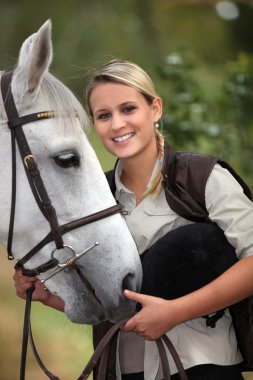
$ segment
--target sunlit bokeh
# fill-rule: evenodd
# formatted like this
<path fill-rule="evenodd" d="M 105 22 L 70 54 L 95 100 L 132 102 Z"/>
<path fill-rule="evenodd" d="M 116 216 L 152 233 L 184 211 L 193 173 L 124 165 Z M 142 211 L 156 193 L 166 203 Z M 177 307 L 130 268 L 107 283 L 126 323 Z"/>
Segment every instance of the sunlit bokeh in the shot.
<path fill-rule="evenodd" d="M 234 20 L 238 18 L 240 14 L 239 9 L 239 8 L 236 3 L 229 1 L 218 1 L 215 6 L 216 8 L 216 10 L 219 16 L 225 20 Z"/>

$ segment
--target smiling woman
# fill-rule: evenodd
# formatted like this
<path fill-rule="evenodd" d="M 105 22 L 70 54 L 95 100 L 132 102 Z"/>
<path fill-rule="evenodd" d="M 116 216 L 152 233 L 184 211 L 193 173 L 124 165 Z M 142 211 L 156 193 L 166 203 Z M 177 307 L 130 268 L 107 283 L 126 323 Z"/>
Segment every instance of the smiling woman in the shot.
<path fill-rule="evenodd" d="M 178 351 L 190 380 L 221 380 L 225 379 L 242 380 L 242 359 L 229 310 L 226 308 L 253 293 L 252 271 L 253 266 L 252 233 L 253 207 L 250 190 L 229 165 L 216 157 L 183 152 L 175 152 L 159 131 L 159 120 L 162 115 L 162 102 L 155 90 L 151 78 L 138 66 L 131 62 L 115 58 L 93 72 L 87 90 L 87 104 L 95 128 L 105 148 L 118 159 L 113 170 L 107 173 L 107 179 L 117 202 L 123 206 L 127 223 L 141 255 L 154 246 L 154 261 L 157 265 L 150 264 L 150 272 L 144 271 L 143 285 L 149 280 L 162 279 L 162 297 L 151 292 L 147 294 L 140 294 L 126 290 L 124 294 L 141 305 L 140 310 L 123 326 L 118 343 L 117 361 L 112 362 L 106 377 L 127 380 L 161 380 L 165 377 L 158 359 L 154 340 L 166 333 L 170 338 Z M 174 264 L 178 271 L 176 277 L 179 283 L 174 284 L 178 292 L 182 289 L 184 276 L 194 277 L 198 262 L 190 252 L 186 237 L 197 241 L 197 236 L 188 225 L 198 221 L 215 223 L 222 228 L 221 235 L 229 241 L 236 250 L 237 257 L 230 268 L 220 272 L 218 277 L 194 290 L 188 287 L 188 293 L 175 293 L 175 298 L 165 290 L 170 278 L 169 270 Z M 166 242 L 164 248 L 170 262 L 163 265 L 164 256 L 157 243 L 163 243 L 164 236 L 173 236 L 174 229 L 179 235 L 179 244 L 186 249 L 186 257 L 193 266 L 192 269 L 176 254 L 174 237 L 171 249 Z M 106 331 L 107 325 L 102 324 L 94 327 L 94 339 L 96 344 Z M 227 309 L 222 313 L 217 313 L 220 317 L 215 326 L 204 322 L 202 316 L 209 316 L 208 321 L 221 309 Z M 172 379 L 176 380 L 180 378 L 175 365 L 171 362 Z M 247 362 L 253 368 L 251 344 L 248 348 Z M 206 235 L 209 224 L 201 224 L 205 231 L 200 233 Z M 229 261 L 227 255 L 223 252 L 225 261 Z M 243 275 L 244 283 L 240 282 Z"/>
<path fill-rule="evenodd" d="M 162 110 L 161 100 L 157 98 L 149 104 L 139 91 L 131 87 L 115 82 L 117 83 L 109 83 L 99 84 L 92 92 L 90 98 L 90 104 L 92 111 L 95 127 L 98 134 L 106 149 L 116 156 L 122 159 L 125 157 L 134 157 L 139 150 L 145 154 L 147 145 L 149 147 L 148 154 L 156 160 L 156 140 L 153 138 L 154 134 L 153 123 L 159 120 Z"/>

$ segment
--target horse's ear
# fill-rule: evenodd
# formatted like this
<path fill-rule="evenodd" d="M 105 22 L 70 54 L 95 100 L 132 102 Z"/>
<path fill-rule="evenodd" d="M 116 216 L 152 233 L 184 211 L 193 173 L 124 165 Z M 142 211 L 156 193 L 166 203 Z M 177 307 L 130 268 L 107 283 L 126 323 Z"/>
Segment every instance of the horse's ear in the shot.
<path fill-rule="evenodd" d="M 38 86 L 40 82 L 44 72 L 48 70 L 52 60 L 52 53 L 51 30 L 51 22 L 49 19 L 39 30 L 36 37 L 32 51 L 31 59 L 29 67 L 28 78 L 28 88 L 29 92 L 33 92 Z"/>
<path fill-rule="evenodd" d="M 21 48 L 15 77 L 17 80 L 17 84 L 19 95 L 24 95 L 27 91 L 30 93 L 34 93 L 38 89 L 44 73 L 47 72 L 52 60 L 52 52 L 51 29 L 52 27 L 51 20 L 47 20 L 37 32 L 26 39 Z"/>

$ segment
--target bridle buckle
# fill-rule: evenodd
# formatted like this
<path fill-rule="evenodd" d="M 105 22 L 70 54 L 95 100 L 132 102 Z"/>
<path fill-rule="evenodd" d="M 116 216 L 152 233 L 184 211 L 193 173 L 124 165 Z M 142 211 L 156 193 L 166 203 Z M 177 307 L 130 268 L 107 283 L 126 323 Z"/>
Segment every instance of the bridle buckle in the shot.
<path fill-rule="evenodd" d="M 30 154 L 24 157 L 24 163 L 27 169 L 29 169 L 29 165 L 28 162 L 29 160 L 33 160 L 36 165 L 36 160 L 34 156 L 35 155 Z"/>

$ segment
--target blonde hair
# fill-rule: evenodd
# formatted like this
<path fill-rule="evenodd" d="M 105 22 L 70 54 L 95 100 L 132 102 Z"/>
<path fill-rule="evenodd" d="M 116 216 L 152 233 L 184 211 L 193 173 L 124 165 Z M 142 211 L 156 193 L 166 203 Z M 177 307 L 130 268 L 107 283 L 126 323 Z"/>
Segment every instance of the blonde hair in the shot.
<path fill-rule="evenodd" d="M 90 102 L 91 93 L 96 86 L 102 83 L 115 82 L 127 85 L 136 89 L 141 93 L 149 104 L 152 104 L 153 100 L 159 97 L 157 93 L 153 82 L 149 75 L 140 67 L 136 64 L 132 62 L 120 59 L 113 59 L 91 73 L 88 84 L 86 88 L 86 98 L 87 108 L 90 115 L 93 119 L 93 115 Z M 144 197 L 150 194 L 158 194 L 161 189 L 162 174 L 160 169 L 153 181 L 151 188 L 143 194 Z M 159 159 L 162 160 L 164 153 L 164 139 L 162 134 L 156 129 L 156 139 Z"/>

